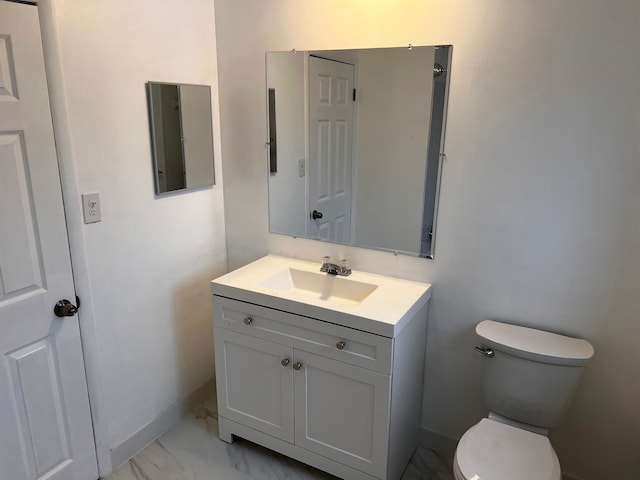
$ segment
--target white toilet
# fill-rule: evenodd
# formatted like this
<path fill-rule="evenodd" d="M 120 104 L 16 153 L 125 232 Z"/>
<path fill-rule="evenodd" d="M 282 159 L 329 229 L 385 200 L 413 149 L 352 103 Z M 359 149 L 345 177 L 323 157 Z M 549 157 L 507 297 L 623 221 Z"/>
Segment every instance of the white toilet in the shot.
<path fill-rule="evenodd" d="M 594 355 L 594 350 L 589 342 L 548 332 L 487 320 L 476 325 L 476 333 L 481 340 L 482 347 L 476 347 L 483 355 L 483 383 L 486 403 L 490 411 L 489 416 L 467 430 L 460 440 L 455 454 L 453 467 L 455 480 L 561 480 L 560 463 L 547 435 L 547 430 L 559 424 L 567 410 L 580 379 L 583 365 Z"/>

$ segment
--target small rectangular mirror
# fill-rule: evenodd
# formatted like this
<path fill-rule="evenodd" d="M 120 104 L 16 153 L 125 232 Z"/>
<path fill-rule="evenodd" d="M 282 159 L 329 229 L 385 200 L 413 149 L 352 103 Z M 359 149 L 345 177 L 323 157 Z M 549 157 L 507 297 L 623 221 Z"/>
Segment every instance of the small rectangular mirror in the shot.
<path fill-rule="evenodd" d="M 147 88 L 153 151 L 153 162 L 157 195 L 178 191 L 215 185 L 212 123 L 211 102 L 211 91 L 209 86 L 147 82 Z"/>

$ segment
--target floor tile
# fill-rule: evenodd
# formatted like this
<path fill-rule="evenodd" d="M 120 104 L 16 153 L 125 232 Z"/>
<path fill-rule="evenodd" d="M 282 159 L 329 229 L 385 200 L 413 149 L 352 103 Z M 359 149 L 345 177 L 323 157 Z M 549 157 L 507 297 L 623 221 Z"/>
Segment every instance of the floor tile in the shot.
<path fill-rule="evenodd" d="M 179 424 L 143 450 L 104 480 L 308 480 L 335 480 L 336 477 L 239 438 L 229 445 L 219 439 L 215 399 L 212 399 L 196 407 L 191 415 L 186 416 Z M 424 449 L 418 449 L 414 455 L 401 480 L 454 480 L 448 468 L 435 453 Z"/>

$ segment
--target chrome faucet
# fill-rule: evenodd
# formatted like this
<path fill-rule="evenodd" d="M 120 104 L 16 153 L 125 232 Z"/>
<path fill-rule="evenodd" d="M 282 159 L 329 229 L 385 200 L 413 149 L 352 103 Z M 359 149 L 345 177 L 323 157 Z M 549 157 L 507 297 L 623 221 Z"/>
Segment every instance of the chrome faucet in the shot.
<path fill-rule="evenodd" d="M 341 260 L 340 265 L 332 263 L 329 256 L 323 257 L 322 265 L 319 271 L 332 275 L 349 276 L 352 272 L 349 261 L 345 259 Z"/>

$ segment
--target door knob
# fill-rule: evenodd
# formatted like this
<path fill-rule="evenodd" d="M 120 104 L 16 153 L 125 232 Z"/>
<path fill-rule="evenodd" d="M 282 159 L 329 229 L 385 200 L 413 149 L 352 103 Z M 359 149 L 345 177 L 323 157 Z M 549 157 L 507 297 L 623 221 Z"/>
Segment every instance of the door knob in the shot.
<path fill-rule="evenodd" d="M 287 367 L 289 365 L 290 361 L 290 359 L 286 358 L 282 360 L 281 359 L 281 364 L 283 367 Z"/>
<path fill-rule="evenodd" d="M 293 364 L 293 369 L 296 370 L 300 370 L 302 366 L 303 365 L 299 362 L 297 362 Z"/>
<path fill-rule="evenodd" d="M 66 299 L 61 299 L 55 304 L 54 309 L 54 314 L 59 317 L 74 316 L 77 312 L 78 308 Z"/>
<path fill-rule="evenodd" d="M 318 210 L 314 210 L 311 215 L 312 219 L 317 220 L 317 219 L 321 219 L 323 218 L 323 214 L 322 213 L 317 211 Z"/>

